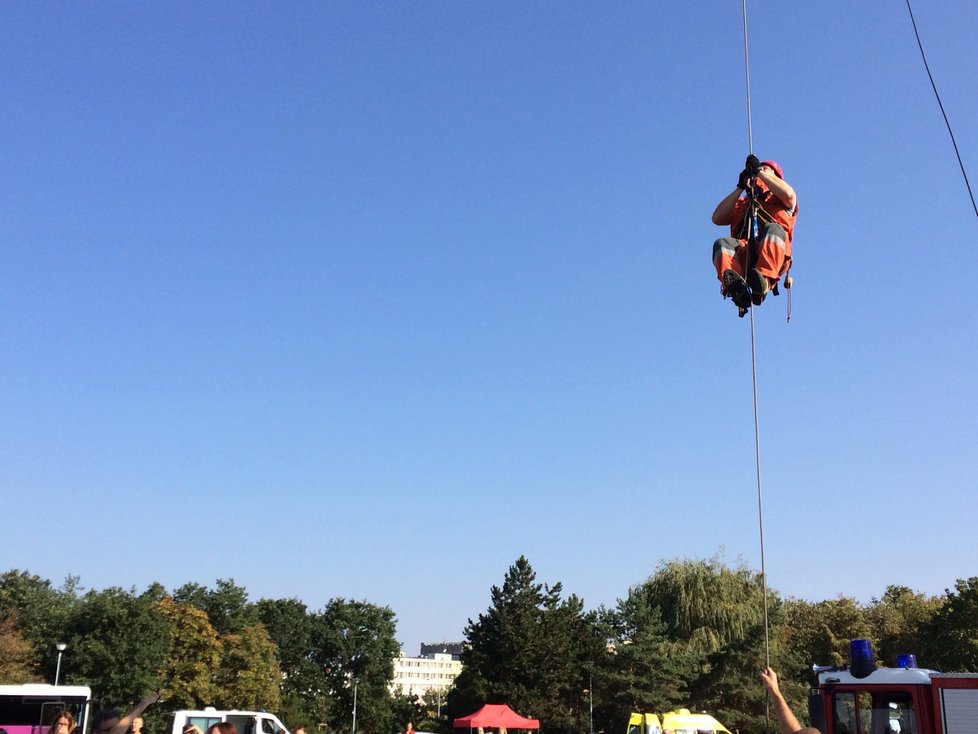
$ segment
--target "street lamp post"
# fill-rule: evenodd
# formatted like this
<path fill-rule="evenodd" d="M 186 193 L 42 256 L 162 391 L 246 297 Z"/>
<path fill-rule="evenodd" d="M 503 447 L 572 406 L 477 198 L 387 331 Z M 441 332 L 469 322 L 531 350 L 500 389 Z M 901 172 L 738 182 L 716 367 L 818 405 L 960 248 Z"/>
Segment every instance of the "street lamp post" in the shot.
<path fill-rule="evenodd" d="M 589 730 L 590 734 L 594 734 L 593 719 L 593 687 L 592 676 L 589 672 L 589 686 L 588 690 L 589 700 Z"/>
<path fill-rule="evenodd" d="M 54 685 L 57 686 L 59 682 L 60 674 L 60 670 L 63 652 L 67 648 L 67 644 L 63 642 L 58 642 L 55 646 L 58 652 L 55 680 L 54 681 Z"/>
<path fill-rule="evenodd" d="M 357 703 L 357 694 L 359 678 L 353 677 L 354 690 L 353 703 L 352 728 L 352 734 L 356 734 L 356 725 Z"/>

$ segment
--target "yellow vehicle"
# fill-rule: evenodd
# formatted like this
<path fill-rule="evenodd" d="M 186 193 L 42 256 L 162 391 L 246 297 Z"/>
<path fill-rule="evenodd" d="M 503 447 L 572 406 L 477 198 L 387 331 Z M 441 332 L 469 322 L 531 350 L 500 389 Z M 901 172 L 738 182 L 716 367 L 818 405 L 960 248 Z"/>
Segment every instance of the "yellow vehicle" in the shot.
<path fill-rule="evenodd" d="M 643 713 L 631 713 L 628 724 L 627 734 L 662 734 L 659 718 L 656 714 Z"/>
<path fill-rule="evenodd" d="M 724 727 L 719 721 L 709 714 L 701 713 L 691 713 L 687 708 L 663 714 L 662 721 L 662 730 L 671 734 L 730 734 L 729 730 Z"/>
<path fill-rule="evenodd" d="M 660 719 L 656 714 L 631 713 L 629 720 L 627 734 L 732 734 L 719 721 L 709 714 L 701 713 L 692 713 L 687 709 L 680 709 L 676 711 L 664 713 Z"/>

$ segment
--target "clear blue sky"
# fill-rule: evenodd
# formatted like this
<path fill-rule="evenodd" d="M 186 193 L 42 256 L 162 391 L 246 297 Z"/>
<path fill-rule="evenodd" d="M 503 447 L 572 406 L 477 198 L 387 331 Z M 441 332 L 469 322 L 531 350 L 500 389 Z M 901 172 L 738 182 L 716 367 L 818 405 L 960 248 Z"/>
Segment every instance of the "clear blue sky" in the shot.
<path fill-rule="evenodd" d="M 665 559 L 716 554 L 759 568 L 749 327 L 719 295 L 710 262 L 712 208 L 734 185 L 748 148 L 740 3 L 453 2 L 4 3 L 0 8 L 0 253 L 0 486 L 5 504 L 2 567 L 26 569 L 58 582 L 75 573 L 88 589 L 233 578 L 256 598 L 297 596 L 316 609 L 337 595 L 392 606 L 409 653 L 422 641 L 459 638 L 520 553 L 548 583 L 560 581 L 590 607 L 613 603 Z M 977 294 L 970 265 L 978 255 L 978 226 L 902 1 L 884 3 L 749 3 L 754 151 L 779 160 L 799 196 L 793 315 L 786 325 L 784 296 L 757 310 L 756 325 L 767 565 L 771 587 L 813 601 L 845 594 L 867 601 L 893 582 L 934 594 L 978 572 Z M 969 173 L 978 179 L 978 4 L 939 0 L 915 8 L 925 47 Z"/>

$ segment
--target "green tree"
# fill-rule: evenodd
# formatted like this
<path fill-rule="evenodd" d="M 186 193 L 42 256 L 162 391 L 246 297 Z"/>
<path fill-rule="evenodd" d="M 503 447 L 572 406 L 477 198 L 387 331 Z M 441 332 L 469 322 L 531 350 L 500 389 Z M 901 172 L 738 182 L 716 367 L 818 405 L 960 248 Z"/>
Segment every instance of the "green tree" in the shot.
<path fill-rule="evenodd" d="M 553 690 L 553 699 L 559 708 L 549 718 L 551 724 L 564 731 L 588 731 L 594 672 L 606 653 L 606 641 L 601 633 L 595 612 L 584 612 L 583 600 L 572 593 L 544 618 L 544 636 L 552 642 L 548 648 L 549 658 L 544 685 Z"/>
<path fill-rule="evenodd" d="M 491 607 L 474 622 L 470 620 L 465 632 L 468 644 L 462 655 L 464 667 L 448 697 L 449 718 L 470 712 L 481 703 L 507 703 L 524 715 L 540 718 L 542 728 L 555 731 L 567 731 L 587 728 L 588 679 L 604 649 L 604 641 L 599 634 L 594 615 L 584 615 L 582 601 L 573 595 L 562 602 L 560 583 L 551 587 L 536 582 L 536 575 L 526 558 L 521 556 L 509 569 L 501 587 L 491 587 Z"/>
<path fill-rule="evenodd" d="M 17 623 L 15 612 L 11 611 L 0 616 L 0 684 L 19 684 L 37 681 L 33 660 L 34 656 L 32 647 L 22 634 Z"/>
<path fill-rule="evenodd" d="M 54 588 L 49 580 L 43 579 L 26 571 L 10 570 L 0 575 L 0 617 L 13 614 L 19 633 L 30 646 L 29 666 L 41 680 L 53 682 L 57 660 L 54 643 L 66 640 L 68 621 L 78 603 L 77 592 L 77 578 L 69 576 L 60 589 Z M 66 663 L 70 656 L 65 656 Z"/>
<path fill-rule="evenodd" d="M 675 653 L 659 608 L 651 604 L 646 588 L 636 587 L 610 611 L 603 611 L 601 615 L 609 652 L 601 660 L 594 676 L 596 728 L 620 732 L 625 731 L 630 712 L 661 712 L 688 705 L 688 685 L 691 667 L 685 655 Z"/>
<path fill-rule="evenodd" d="M 770 665 L 779 672 L 782 692 L 801 720 L 805 720 L 804 708 L 808 686 L 799 682 L 804 676 L 798 677 L 798 660 L 792 653 L 779 645 L 779 631 L 782 626 L 782 603 L 775 593 L 769 590 L 769 634 L 766 638 L 763 619 L 748 629 L 742 637 L 733 639 L 708 657 L 706 671 L 694 682 L 689 708 L 708 710 L 733 731 L 766 731 L 769 723 L 766 694 L 757 674 L 767 665 L 770 651 Z M 761 606 L 762 592 L 760 578 L 757 577 L 757 603 Z"/>
<path fill-rule="evenodd" d="M 192 709 L 214 704 L 215 698 L 213 674 L 219 664 L 221 649 L 219 639 L 205 612 L 189 604 L 176 602 L 173 598 L 167 597 L 156 603 L 160 614 L 167 624 L 166 651 L 162 665 L 162 678 L 165 682 L 164 698 L 175 708 L 185 708 Z"/>
<path fill-rule="evenodd" d="M 203 611 L 207 614 L 211 624 L 220 635 L 240 633 L 246 627 L 253 625 L 259 621 L 257 608 L 249 602 L 246 589 L 235 584 L 234 579 L 218 579 L 213 590 L 196 583 L 187 583 L 173 592 L 173 599 L 179 603 L 187 603 Z"/>
<path fill-rule="evenodd" d="M 755 677 L 766 661 L 764 584 L 761 575 L 742 565 L 731 568 L 716 556 L 708 560 L 671 560 L 661 563 L 653 574 L 633 595 L 643 594 L 649 607 L 660 610 L 665 627 L 663 636 L 668 642 L 658 644 L 665 657 L 682 663 L 682 677 L 689 682 L 685 690 L 686 700 L 661 702 L 665 704 L 681 703 L 692 709 L 706 709 L 717 715 L 728 727 L 755 730 L 763 727 L 765 717 L 764 694 Z M 771 637 L 776 639 L 781 605 L 776 593 L 768 589 L 768 605 Z M 771 645 L 772 663 L 789 665 L 794 673 L 794 657 L 776 657 L 776 645 Z M 683 695 L 683 689 L 678 687 L 673 696 Z"/>
<path fill-rule="evenodd" d="M 391 707 L 392 717 L 397 727 L 396 731 L 403 731 L 408 722 L 413 723 L 416 731 L 431 731 L 430 725 L 434 723 L 435 716 L 428 717 L 424 701 L 415 694 L 406 695 L 398 691 L 391 696 Z"/>
<path fill-rule="evenodd" d="M 978 672 L 978 577 L 957 580 L 954 589 L 945 591 L 946 601 L 926 626 L 924 631 L 925 649 L 922 655 L 922 662 L 929 666 L 948 671 Z"/>
<path fill-rule="evenodd" d="M 281 672 L 281 714 L 287 725 L 292 726 L 297 722 L 317 723 L 326 721 L 328 714 L 327 699 L 327 685 L 322 669 L 313 661 L 313 618 L 304 603 L 297 599 L 261 599 L 256 604 L 258 618 L 265 627 L 272 642 L 277 646 Z"/>
<path fill-rule="evenodd" d="M 873 599 L 866 613 L 866 620 L 872 630 L 873 637 L 876 641 L 876 653 L 877 659 L 893 665 L 898 654 L 913 652 L 920 654 L 924 648 L 924 642 L 921 635 L 944 604 L 944 599 L 940 597 L 929 597 L 923 594 L 916 593 L 904 586 L 890 585 L 886 590 L 881 599 Z"/>
<path fill-rule="evenodd" d="M 672 560 L 662 563 L 644 585 L 651 604 L 659 607 L 670 638 L 675 642 L 677 651 L 703 657 L 717 651 L 730 641 L 743 638 L 749 629 L 757 624 L 762 615 L 762 598 L 758 591 L 757 575 L 745 567 L 729 568 L 717 556 L 709 560 Z"/>
<path fill-rule="evenodd" d="M 92 684 L 94 695 L 105 704 L 125 707 L 160 687 L 159 672 L 163 662 L 168 634 L 167 623 L 158 612 L 153 593 L 139 595 L 112 586 L 102 591 L 88 591 L 68 621 L 67 641 L 72 654 L 66 655 L 63 667 L 67 682 L 88 682 Z"/>
<path fill-rule="evenodd" d="M 797 658 L 807 661 L 808 665 L 815 663 L 826 665 L 844 666 L 848 664 L 849 642 L 853 639 L 873 639 L 871 628 L 867 621 L 865 610 L 857 601 L 849 597 L 841 596 L 837 599 L 813 602 L 791 599 L 784 602 L 785 627 L 788 632 L 785 636 L 787 647 L 792 650 Z"/>
<path fill-rule="evenodd" d="M 417 699 L 417 703 L 420 708 L 420 714 L 416 714 L 418 722 L 415 727 L 421 731 L 440 732 L 444 734 L 450 734 L 453 730 L 452 721 L 449 717 L 446 695 L 448 691 L 432 688 L 424 692 L 422 696 Z"/>
<path fill-rule="evenodd" d="M 261 624 L 255 624 L 244 628 L 240 633 L 225 635 L 222 639 L 222 654 L 215 676 L 216 700 L 221 707 L 229 708 L 277 711 L 281 705 L 280 687 L 281 676 L 276 647 Z"/>
<path fill-rule="evenodd" d="M 377 606 L 364 601 L 350 601 L 341 598 L 331 600 L 321 612 L 313 617 L 313 659 L 324 675 L 333 727 L 340 730 L 346 728 L 352 720 L 354 694 L 357 698 L 357 728 L 368 734 L 389 734 L 395 727 L 388 686 L 393 677 L 393 661 L 400 649 L 395 637 L 396 630 L 394 613 L 390 608 Z"/>

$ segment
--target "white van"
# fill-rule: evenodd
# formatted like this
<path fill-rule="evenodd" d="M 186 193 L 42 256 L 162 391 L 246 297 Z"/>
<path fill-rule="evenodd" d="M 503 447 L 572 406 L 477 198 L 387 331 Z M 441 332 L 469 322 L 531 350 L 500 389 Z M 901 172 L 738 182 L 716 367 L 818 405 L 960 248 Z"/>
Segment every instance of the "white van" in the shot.
<path fill-rule="evenodd" d="M 193 725 L 197 727 L 202 734 L 206 734 L 208 728 L 214 724 L 226 721 L 234 725 L 237 734 L 291 734 L 277 717 L 272 714 L 264 712 L 232 710 L 218 710 L 212 707 L 207 707 L 202 710 L 183 710 L 177 711 L 173 714 L 170 728 L 170 734 L 182 734 L 187 727 Z"/>

